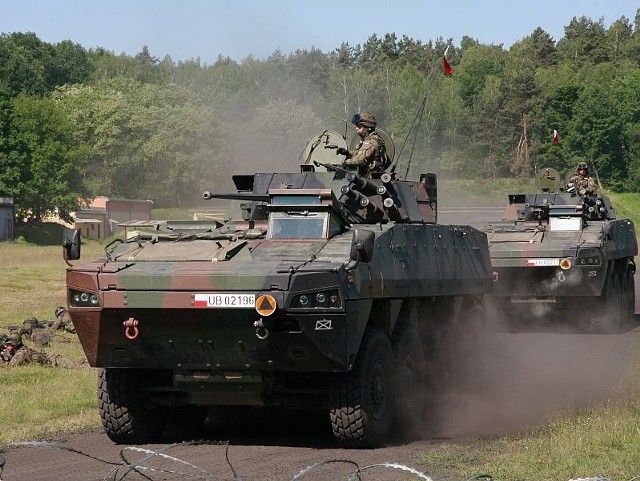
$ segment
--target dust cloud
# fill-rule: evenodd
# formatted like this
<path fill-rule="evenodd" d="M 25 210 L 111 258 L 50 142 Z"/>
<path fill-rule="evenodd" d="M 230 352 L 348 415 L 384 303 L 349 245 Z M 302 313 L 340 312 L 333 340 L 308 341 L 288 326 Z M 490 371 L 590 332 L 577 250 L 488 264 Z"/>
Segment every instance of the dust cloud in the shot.
<path fill-rule="evenodd" d="M 502 329 L 509 326 L 508 320 L 491 314 L 487 328 L 479 333 L 477 339 L 472 332 L 466 340 L 461 336 L 451 350 L 458 353 L 431 369 L 451 372 L 446 385 L 435 386 L 432 403 L 424 417 L 423 435 L 440 437 L 483 436 L 515 433 L 534 428 L 569 410 L 588 406 L 613 398 L 629 367 L 638 343 L 635 332 L 617 335 L 593 335 L 569 333 L 567 326 L 555 325 L 556 331 L 550 333 L 548 324 L 545 332 L 507 333 Z M 500 213 L 491 209 L 497 199 L 485 199 L 487 204 L 470 206 L 463 201 L 456 200 L 452 192 L 442 192 L 446 195 L 439 223 L 482 225 L 486 222 L 501 219 Z M 538 317 L 541 321 L 549 317 L 550 312 L 540 312 Z M 435 373 L 436 378 L 442 378 L 441 373 Z M 477 349 L 468 349 L 471 343 Z"/>
<path fill-rule="evenodd" d="M 477 436 L 507 434 L 533 428 L 570 409 L 583 407 L 610 399 L 619 387 L 632 357 L 634 344 L 633 333 L 622 335 L 593 335 L 542 333 L 512 334 L 483 332 L 478 336 L 478 351 L 453 361 L 458 373 L 463 373 L 439 393 L 429 416 L 432 422 L 433 435 L 439 437 Z M 451 365 L 442 368 L 451 369 Z"/>

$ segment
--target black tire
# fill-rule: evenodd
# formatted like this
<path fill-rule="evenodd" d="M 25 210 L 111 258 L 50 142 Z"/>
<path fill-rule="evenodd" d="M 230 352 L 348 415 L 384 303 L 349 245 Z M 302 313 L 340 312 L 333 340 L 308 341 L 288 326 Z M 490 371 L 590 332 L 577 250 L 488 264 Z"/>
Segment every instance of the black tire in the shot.
<path fill-rule="evenodd" d="M 365 332 L 354 367 L 350 372 L 337 376 L 332 385 L 330 419 L 334 435 L 339 445 L 348 448 L 369 448 L 383 445 L 392 431 L 395 417 L 395 389 L 394 382 L 395 362 L 390 341 L 387 336 L 378 330 L 369 328 Z"/>
<path fill-rule="evenodd" d="M 393 335 L 393 349 L 396 361 L 396 413 L 398 424 L 402 426 L 413 425 L 424 411 L 426 386 L 425 381 L 425 374 L 426 370 L 424 353 L 421 340 L 415 328 L 408 326 L 403 326 Z"/>
<path fill-rule="evenodd" d="M 628 264 L 623 277 L 623 316 L 626 327 L 629 328 L 635 327 L 635 281 L 634 277 L 635 271 L 633 264 Z"/>
<path fill-rule="evenodd" d="M 623 277 L 625 275 L 616 268 L 616 263 L 612 263 L 612 270 L 606 280 L 603 295 L 600 301 L 600 305 L 599 314 L 591 326 L 592 332 L 604 334 L 617 334 L 624 331 L 628 325 L 624 317 L 629 315 L 625 313 L 625 297 L 629 297 L 624 294 Z"/>
<path fill-rule="evenodd" d="M 138 370 L 107 368 L 98 370 L 98 397 L 100 414 L 105 432 L 111 440 L 118 444 L 130 444 L 145 443 L 157 441 L 165 426 L 168 415 L 168 409 L 148 404 L 145 399 L 141 388 L 144 377 Z"/>

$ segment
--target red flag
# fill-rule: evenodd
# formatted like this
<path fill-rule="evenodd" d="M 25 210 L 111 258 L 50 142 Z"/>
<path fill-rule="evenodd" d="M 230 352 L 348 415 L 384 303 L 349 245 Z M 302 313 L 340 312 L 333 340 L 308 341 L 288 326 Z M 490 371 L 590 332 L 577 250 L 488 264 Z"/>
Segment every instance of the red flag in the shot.
<path fill-rule="evenodd" d="M 558 145 L 559 141 L 559 134 L 557 130 L 554 130 L 553 133 L 553 143 L 554 145 Z"/>
<path fill-rule="evenodd" d="M 444 52 L 443 57 L 443 67 L 445 76 L 449 76 L 453 73 L 453 69 L 449 64 L 447 60 L 447 53 L 449 49 L 448 45 Z"/>
<path fill-rule="evenodd" d="M 443 56 L 443 67 L 445 76 L 448 76 L 452 74 L 453 73 L 453 69 L 449 64 L 447 60 L 446 56 Z"/>

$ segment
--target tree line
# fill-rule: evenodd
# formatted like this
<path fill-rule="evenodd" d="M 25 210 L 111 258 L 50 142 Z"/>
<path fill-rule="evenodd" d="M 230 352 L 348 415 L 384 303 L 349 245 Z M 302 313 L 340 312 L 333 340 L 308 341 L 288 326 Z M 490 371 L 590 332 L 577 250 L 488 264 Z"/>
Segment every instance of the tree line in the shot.
<path fill-rule="evenodd" d="M 442 38 L 424 42 L 392 33 L 372 35 L 359 45 L 344 43 L 329 53 L 312 48 L 285 54 L 277 50 L 264 60 L 250 56 L 238 62 L 221 55 L 210 64 L 195 58 L 184 61 L 153 57 L 145 45 L 137 55 L 117 55 L 103 48 L 87 49 L 69 40 L 54 44 L 41 41 L 34 32 L 0 34 L 0 196 L 15 197 L 18 218 L 34 223 L 53 212 L 68 220 L 83 200 L 99 195 L 152 200 L 156 206 L 188 207 L 200 203 L 202 191 L 228 188 L 232 173 L 297 169 L 305 143 L 315 132 L 330 128 L 352 136 L 353 130 L 345 119 L 362 110 L 374 112 L 380 126 L 394 137 L 399 175 L 414 176 L 429 171 L 444 177 L 475 178 L 528 177 L 545 165 L 567 173 L 580 161 L 587 161 L 606 188 L 616 191 L 640 191 L 640 8 L 633 22 L 624 16 L 605 27 L 603 19 L 573 18 L 557 41 L 540 27 L 510 47 L 483 44 L 465 35 L 458 46 Z M 443 73 L 444 52 L 454 74 Z"/>

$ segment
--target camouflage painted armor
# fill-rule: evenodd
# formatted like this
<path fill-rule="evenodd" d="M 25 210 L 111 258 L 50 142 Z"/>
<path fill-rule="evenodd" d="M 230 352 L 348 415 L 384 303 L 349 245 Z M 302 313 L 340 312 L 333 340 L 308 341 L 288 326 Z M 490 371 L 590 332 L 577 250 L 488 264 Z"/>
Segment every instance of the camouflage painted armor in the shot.
<path fill-rule="evenodd" d="M 116 443 L 149 442 L 160 436 L 168 419 L 177 408 L 197 419 L 202 410 L 256 406 L 326 410 L 337 442 L 347 448 L 371 447 L 385 443 L 398 423 L 421 416 L 425 358 L 423 346 L 454 359 L 444 340 L 472 330 L 483 320 L 482 296 L 492 289 L 491 267 L 486 235 L 468 225 L 437 225 L 437 182 L 435 174 L 423 173 L 415 180 L 401 180 L 387 172 L 370 179 L 322 160 L 348 154 L 345 138 L 326 131 L 309 141 L 310 150 L 299 170 L 234 175 L 235 193 L 203 193 L 203 198 L 231 200 L 224 222 L 187 222 L 177 229 L 169 220 L 165 229 L 144 232 L 111 246 L 104 260 L 68 266 L 67 279 L 69 311 L 90 366 L 99 367 L 98 394 L 100 413 L 106 433 Z M 393 140 L 375 132 L 364 137 L 361 148 L 379 156 L 368 163 L 365 155 L 351 160 L 373 168 L 382 158 L 381 146 L 393 153 Z M 80 259 L 80 234 L 71 228 L 62 234 L 66 260 Z M 363 113 L 355 122 L 372 129 L 373 117 Z"/>
<path fill-rule="evenodd" d="M 634 274 L 636 270 L 634 259 L 638 252 L 634 223 L 627 219 L 617 219 L 611 200 L 606 196 L 597 194 L 593 180 L 587 175 L 574 175 L 571 179 L 580 195 L 560 189 L 561 177 L 559 172 L 551 168 L 542 168 L 536 173 L 538 192 L 508 194 L 508 203 L 501 220 L 487 223 L 484 228 L 488 236 L 494 279 L 493 291 L 488 298 L 490 309 L 498 311 L 491 318 L 499 320 L 497 328 L 518 331 L 566 329 L 570 331 L 601 333 L 619 333 L 635 325 L 634 307 L 635 303 Z M 586 163 L 580 163 L 575 171 L 587 171 Z"/>
<path fill-rule="evenodd" d="M 355 151 L 349 153 L 349 155 L 345 163 L 349 165 L 358 165 L 360 174 L 365 175 L 372 171 L 384 171 L 388 164 L 385 145 L 384 141 L 380 135 L 374 130 L 364 137 L 357 146 Z"/>

